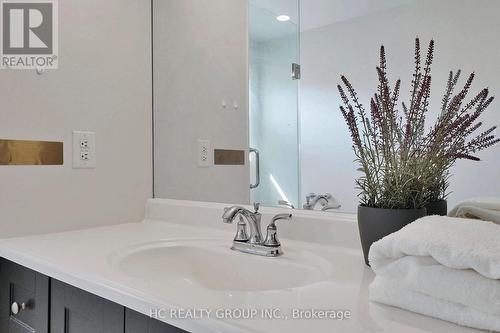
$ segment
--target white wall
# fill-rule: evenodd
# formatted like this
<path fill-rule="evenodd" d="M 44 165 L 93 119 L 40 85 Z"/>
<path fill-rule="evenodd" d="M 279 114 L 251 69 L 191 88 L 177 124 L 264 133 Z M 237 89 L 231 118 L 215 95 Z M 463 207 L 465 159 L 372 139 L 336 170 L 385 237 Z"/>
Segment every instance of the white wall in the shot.
<path fill-rule="evenodd" d="M 197 168 L 197 139 L 210 139 L 213 148 L 248 150 L 248 64 L 247 1 L 243 0 L 155 0 L 154 12 L 155 132 L 155 197 L 241 203 L 249 202 L 249 174 L 248 161 L 242 166 L 213 166 L 206 168 Z M 232 109 L 233 100 L 239 104 L 239 110 Z M 222 108 L 222 100 L 227 100 L 227 109 Z"/>
<path fill-rule="evenodd" d="M 74 0 L 59 2 L 59 69 L 38 76 L 34 71 L 0 71 L 0 93 L 2 104 L 0 110 L 0 138 L 64 141 L 64 166 L 0 166 L 0 237 L 38 233 L 119 223 L 139 221 L 144 214 L 145 200 L 152 196 L 151 104 L 150 2 L 141 0 Z M 71 160 L 72 130 L 96 131 L 97 145 L 97 168 L 93 170 L 73 170 Z"/>
<path fill-rule="evenodd" d="M 302 198 L 309 192 L 330 192 L 340 200 L 344 210 L 352 211 L 356 210 L 358 190 L 354 189 L 354 180 L 358 175 L 346 126 L 338 109 L 340 101 L 336 87 L 340 80 L 340 75 L 345 74 L 357 89 L 365 105 L 376 88 L 376 68 L 380 44 L 384 44 L 388 53 L 389 74 L 392 80 L 403 79 L 402 100 L 407 99 L 413 64 L 413 49 L 414 39 L 418 34 L 424 46 L 433 37 L 437 43 L 433 71 L 433 86 L 431 96 L 431 113 L 435 116 L 438 111 L 449 70 L 461 68 L 464 75 L 474 70 L 477 75 L 472 93 L 489 86 L 494 95 L 500 93 L 500 63 L 497 58 L 500 53 L 500 40 L 497 35 L 499 30 L 500 2 L 493 0 L 419 0 L 409 5 L 337 23 L 302 33 L 301 48 L 301 58 L 303 73 L 300 89 L 301 105 Z M 484 160 L 478 163 L 467 161 L 460 162 L 453 170 L 450 204 L 471 196 L 500 195 L 500 188 L 496 185 L 500 179 L 500 149 L 497 147 L 479 155 Z M 500 101 L 496 100 L 484 116 L 484 121 L 489 125 L 500 124 Z M 302 7 L 303 15 L 307 15 L 307 5 Z"/>

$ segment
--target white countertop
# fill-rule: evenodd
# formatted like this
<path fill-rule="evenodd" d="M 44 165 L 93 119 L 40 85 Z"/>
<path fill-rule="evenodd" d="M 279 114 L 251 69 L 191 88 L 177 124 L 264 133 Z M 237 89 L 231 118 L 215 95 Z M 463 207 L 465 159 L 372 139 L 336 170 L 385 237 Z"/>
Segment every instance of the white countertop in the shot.
<path fill-rule="evenodd" d="M 246 320 L 214 319 L 173 319 L 166 316 L 161 320 L 193 333 L 222 332 L 232 333 L 243 332 L 301 333 L 309 331 L 316 333 L 337 331 L 342 332 L 480 332 L 406 311 L 368 302 L 368 286 L 373 278 L 373 271 L 365 266 L 360 249 L 281 238 L 285 253 L 293 254 L 295 250 L 307 251 L 326 259 L 332 266 L 330 279 L 303 287 L 268 291 L 231 291 L 211 290 L 194 285 L 190 288 L 181 288 L 165 283 L 147 283 L 139 278 L 127 275 L 112 264 L 113 255 L 133 245 L 151 242 L 185 239 L 216 240 L 227 242 L 228 252 L 234 232 L 229 229 L 212 228 L 209 223 L 201 227 L 199 222 L 180 224 L 150 218 L 156 216 L 151 211 L 144 222 L 45 235 L 0 240 L 0 256 L 49 276 L 149 316 L 152 308 L 168 310 L 174 308 L 199 309 L 279 309 L 289 319 L 266 319 L 259 316 Z M 290 319 L 292 309 L 339 310 L 349 310 L 352 318 L 342 320 L 320 319 Z M 255 272 L 255 279 L 272 279 L 272 271 Z M 173 218 L 180 218 L 175 214 L 166 214 Z M 266 258 L 274 261 L 282 258 Z M 293 232 L 289 230 L 289 236 L 293 237 Z"/>

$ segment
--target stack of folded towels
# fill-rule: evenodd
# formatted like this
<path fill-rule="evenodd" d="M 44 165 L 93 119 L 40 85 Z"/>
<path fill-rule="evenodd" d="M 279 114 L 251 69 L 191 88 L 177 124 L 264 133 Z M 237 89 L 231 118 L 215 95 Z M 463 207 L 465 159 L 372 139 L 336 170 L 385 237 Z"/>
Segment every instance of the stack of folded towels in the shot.
<path fill-rule="evenodd" d="M 470 327 L 495 331 L 500 331 L 500 225 L 487 221 L 473 219 L 450 217 L 429 216 L 416 221 L 397 232 L 392 234 L 373 244 L 370 250 L 369 259 L 376 276 L 370 287 L 370 300 L 398 307 Z"/>
<path fill-rule="evenodd" d="M 500 198 L 493 197 L 477 198 L 467 200 L 462 202 L 455 207 L 449 214 L 449 216 L 454 216 L 459 217 L 479 219 L 496 223 L 500 225 Z"/>

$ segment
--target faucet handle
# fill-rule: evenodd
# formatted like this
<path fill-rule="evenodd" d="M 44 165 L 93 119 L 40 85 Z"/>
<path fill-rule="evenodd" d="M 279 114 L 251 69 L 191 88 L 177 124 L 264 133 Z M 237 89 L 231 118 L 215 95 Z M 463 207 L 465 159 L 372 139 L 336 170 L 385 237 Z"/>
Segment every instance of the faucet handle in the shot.
<path fill-rule="evenodd" d="M 239 217 L 239 221 L 237 225 L 237 232 L 235 237 L 234 240 L 235 241 L 245 242 L 248 241 L 249 237 L 247 233 L 246 223 L 244 220 L 242 215 L 240 213 Z"/>
<path fill-rule="evenodd" d="M 279 214 L 273 217 L 271 221 L 271 222 L 267 228 L 267 234 L 264 243 L 265 246 L 273 247 L 277 247 L 281 245 L 277 236 L 277 231 L 276 222 L 280 220 L 291 220 L 292 216 L 292 214 L 291 214 L 285 213 L 287 214 Z"/>
<path fill-rule="evenodd" d="M 254 213 L 258 213 L 260 207 L 260 203 L 256 202 L 255 201 L 253 205 L 254 207 Z"/>
<path fill-rule="evenodd" d="M 292 216 L 292 214 L 286 213 L 282 213 L 284 214 L 279 214 L 274 216 L 271 221 L 270 226 L 275 226 L 275 223 L 279 220 L 291 220 Z"/>

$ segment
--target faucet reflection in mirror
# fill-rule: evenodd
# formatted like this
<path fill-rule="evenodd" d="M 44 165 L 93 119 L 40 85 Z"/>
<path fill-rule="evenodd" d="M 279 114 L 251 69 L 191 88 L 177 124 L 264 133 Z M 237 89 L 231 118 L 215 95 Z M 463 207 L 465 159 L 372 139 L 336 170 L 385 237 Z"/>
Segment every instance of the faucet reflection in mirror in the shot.
<path fill-rule="evenodd" d="M 279 214 L 273 217 L 267 228 L 266 238 L 263 239 L 261 231 L 261 219 L 262 215 L 258 212 L 259 208 L 259 203 L 254 203 L 254 213 L 245 208 L 240 206 L 234 206 L 225 208 L 222 218 L 224 223 L 231 224 L 239 216 L 239 221 L 237 224 L 237 231 L 233 241 L 232 250 L 258 255 L 270 257 L 276 257 L 283 254 L 280 241 L 277 236 L 277 231 L 276 222 L 280 220 L 291 220 L 293 214 Z M 247 224 L 249 229 L 250 234 L 247 233 Z"/>
<path fill-rule="evenodd" d="M 306 210 L 314 210 L 318 203 L 320 203 L 322 212 L 325 211 L 335 209 L 339 209 L 341 206 L 337 201 L 332 195 L 333 194 L 327 193 L 322 195 L 318 195 L 314 193 L 311 193 L 306 196 L 306 203 L 302 206 Z"/>

